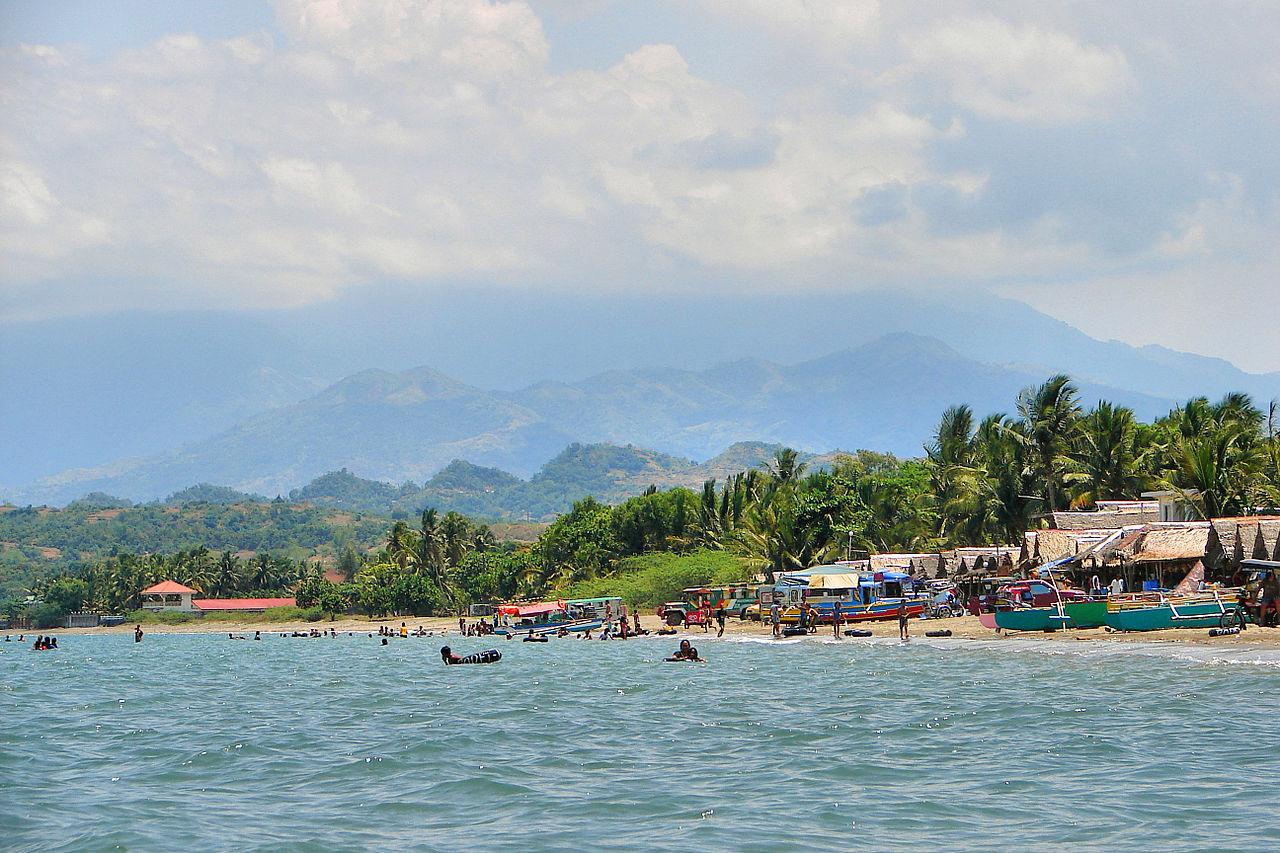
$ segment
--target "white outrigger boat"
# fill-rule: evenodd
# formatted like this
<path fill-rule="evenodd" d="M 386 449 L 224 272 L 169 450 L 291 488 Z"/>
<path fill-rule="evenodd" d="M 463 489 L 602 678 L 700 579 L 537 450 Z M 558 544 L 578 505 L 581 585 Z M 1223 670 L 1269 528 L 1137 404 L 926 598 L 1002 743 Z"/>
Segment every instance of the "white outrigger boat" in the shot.
<path fill-rule="evenodd" d="M 559 601 L 552 602 L 503 604 L 498 607 L 498 624 L 494 632 L 500 635 L 527 636 L 553 635 L 563 632 L 574 633 L 600 629 L 605 621 L 596 615 L 593 608 L 579 606 L 574 602 Z"/>

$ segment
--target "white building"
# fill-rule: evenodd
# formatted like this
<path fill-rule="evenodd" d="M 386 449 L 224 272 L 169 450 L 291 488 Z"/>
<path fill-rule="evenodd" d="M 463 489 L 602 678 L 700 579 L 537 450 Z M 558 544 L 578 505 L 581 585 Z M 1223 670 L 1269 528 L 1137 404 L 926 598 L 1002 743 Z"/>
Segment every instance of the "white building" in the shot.
<path fill-rule="evenodd" d="M 163 581 L 141 591 L 141 607 L 146 610 L 157 612 L 181 612 L 192 613 L 195 609 L 191 598 L 198 591 L 173 581 Z"/>

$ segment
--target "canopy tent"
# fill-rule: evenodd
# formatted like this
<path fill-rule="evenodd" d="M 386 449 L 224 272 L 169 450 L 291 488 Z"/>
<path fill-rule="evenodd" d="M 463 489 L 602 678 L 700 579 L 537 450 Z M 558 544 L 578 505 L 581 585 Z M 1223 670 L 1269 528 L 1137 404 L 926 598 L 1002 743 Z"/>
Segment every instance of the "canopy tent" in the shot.
<path fill-rule="evenodd" d="M 859 586 L 859 575 L 852 573 L 842 574 L 819 574 L 811 575 L 808 585 L 810 589 L 851 589 Z"/>
<path fill-rule="evenodd" d="M 534 616 L 559 611 L 566 610 L 564 601 L 549 602 L 522 604 L 506 604 L 498 606 L 498 612 L 503 615 L 521 617 Z"/>

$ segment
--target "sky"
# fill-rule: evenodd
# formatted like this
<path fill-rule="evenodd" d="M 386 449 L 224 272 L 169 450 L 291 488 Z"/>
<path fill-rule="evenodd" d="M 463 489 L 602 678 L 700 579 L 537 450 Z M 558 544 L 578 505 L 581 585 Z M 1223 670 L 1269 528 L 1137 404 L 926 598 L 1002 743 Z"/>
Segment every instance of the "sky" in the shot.
<path fill-rule="evenodd" d="M 1222 356 L 1251 371 L 1280 370 L 1280 5 L 1266 2 L 1193 3 L 737 0 L 474 2 L 470 0 L 337 0 L 199 3 L 0 0 L 0 319 L 9 322 L 154 310 L 256 311 L 314 305 L 385 286 L 605 295 L 844 293 L 868 288 L 993 293 L 1023 301 L 1097 336 Z"/>

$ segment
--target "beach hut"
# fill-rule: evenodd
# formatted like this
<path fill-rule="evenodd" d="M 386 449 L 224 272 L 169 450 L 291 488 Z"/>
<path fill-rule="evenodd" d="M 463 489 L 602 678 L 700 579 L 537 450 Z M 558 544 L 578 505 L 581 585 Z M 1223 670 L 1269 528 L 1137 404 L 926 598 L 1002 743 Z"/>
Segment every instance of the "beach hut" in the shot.
<path fill-rule="evenodd" d="M 194 611 L 192 598 L 196 590 L 171 580 L 167 580 L 153 585 L 141 591 L 140 595 L 142 609 L 154 612 L 181 612 L 190 613 Z"/>

